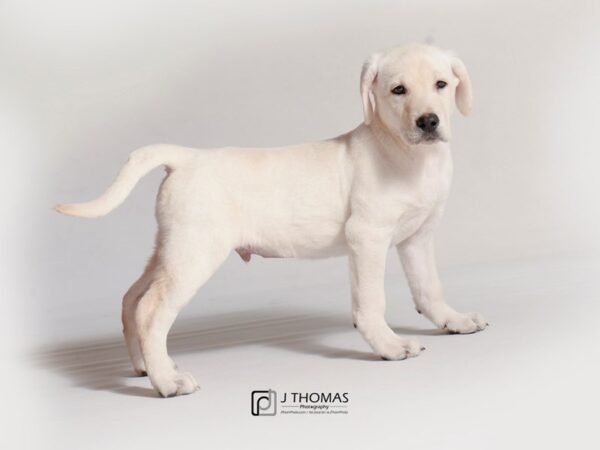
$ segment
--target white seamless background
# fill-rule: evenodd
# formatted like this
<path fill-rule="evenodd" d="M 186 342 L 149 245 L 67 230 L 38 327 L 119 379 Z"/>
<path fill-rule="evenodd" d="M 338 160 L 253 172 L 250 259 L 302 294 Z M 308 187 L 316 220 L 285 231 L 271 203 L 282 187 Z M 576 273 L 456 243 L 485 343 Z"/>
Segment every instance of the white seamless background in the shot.
<path fill-rule="evenodd" d="M 408 1 L 285 1 L 263 0 L 181 1 L 5 1 L 0 5 L 0 133 L 4 170 L 1 179 L 3 242 L 2 283 L 4 287 L 4 345 L 8 352 L 49 344 L 69 339 L 69 330 L 59 329 L 66 311 L 82 307 L 91 319 L 76 332 L 92 336 L 97 331 L 93 318 L 113 313 L 121 296 L 140 271 L 151 249 L 155 228 L 153 206 L 162 170 L 143 179 L 125 204 L 107 218 L 89 222 L 60 216 L 49 209 L 55 202 L 88 200 L 103 192 L 131 151 L 146 144 L 165 142 L 203 148 L 226 146 L 276 146 L 330 138 L 354 127 L 363 120 L 357 82 L 363 60 L 374 50 L 413 41 L 429 40 L 440 47 L 454 50 L 465 62 L 474 84 L 474 109 L 471 117 L 453 117 L 454 183 L 445 216 L 438 229 L 437 250 L 441 267 L 542 257 L 593 256 L 600 252 L 600 148 L 597 135 L 600 99 L 600 7 L 597 1 L 577 0 L 520 1 L 430 0 Z M 206 297 L 250 292 L 268 287 L 287 288 L 347 277 L 345 259 L 314 261 L 265 261 L 258 258 L 245 268 L 234 254 L 201 292 Z M 27 376 L 17 370 L 5 376 L 14 387 Z M 396 258 L 390 257 L 390 270 L 398 270 Z"/>

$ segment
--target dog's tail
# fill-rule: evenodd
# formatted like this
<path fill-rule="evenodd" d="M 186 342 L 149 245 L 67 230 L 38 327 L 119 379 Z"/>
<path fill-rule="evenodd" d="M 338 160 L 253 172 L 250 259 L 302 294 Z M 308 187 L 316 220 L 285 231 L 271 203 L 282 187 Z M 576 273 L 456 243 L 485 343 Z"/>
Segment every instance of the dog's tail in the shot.
<path fill-rule="evenodd" d="M 193 150 L 187 148 L 162 144 L 156 144 L 139 149 L 131 153 L 128 160 L 118 174 L 111 186 L 97 199 L 85 203 L 59 204 L 54 206 L 55 211 L 68 215 L 89 218 L 94 218 L 106 215 L 122 203 L 128 196 L 139 180 L 153 169 L 163 164 L 170 169 L 174 169 L 192 156 Z"/>

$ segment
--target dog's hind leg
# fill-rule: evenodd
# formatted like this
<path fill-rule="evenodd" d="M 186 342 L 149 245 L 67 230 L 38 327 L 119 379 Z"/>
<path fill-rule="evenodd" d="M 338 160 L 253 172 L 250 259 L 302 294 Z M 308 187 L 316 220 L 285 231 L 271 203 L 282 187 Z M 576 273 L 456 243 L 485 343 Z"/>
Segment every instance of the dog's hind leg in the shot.
<path fill-rule="evenodd" d="M 152 385 L 164 397 L 193 393 L 198 387 L 191 374 L 178 372 L 173 366 L 167 351 L 167 335 L 178 314 L 193 296 L 199 287 L 204 284 L 224 261 L 232 247 L 222 240 L 214 239 L 210 236 L 199 236 L 197 231 L 191 233 L 187 230 L 176 230 L 170 229 L 170 236 L 176 236 L 176 239 L 167 239 L 157 251 L 158 260 L 151 283 L 139 302 L 136 313 L 137 331 L 145 366 Z"/>
<path fill-rule="evenodd" d="M 129 354 L 135 373 L 140 376 L 146 376 L 146 370 L 138 338 L 137 328 L 135 314 L 140 299 L 147 290 L 150 285 L 157 261 L 157 256 L 155 252 L 148 262 L 143 273 L 140 277 L 129 289 L 123 297 L 122 308 L 122 316 L 123 332 Z"/>

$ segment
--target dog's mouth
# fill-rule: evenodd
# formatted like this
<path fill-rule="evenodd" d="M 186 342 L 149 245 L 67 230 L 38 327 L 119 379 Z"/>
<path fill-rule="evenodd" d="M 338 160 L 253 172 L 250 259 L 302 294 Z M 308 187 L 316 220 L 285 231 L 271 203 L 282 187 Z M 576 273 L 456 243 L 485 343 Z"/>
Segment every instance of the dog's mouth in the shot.
<path fill-rule="evenodd" d="M 446 142 L 446 140 L 437 130 L 432 132 L 414 132 L 409 135 L 407 140 L 413 145 L 428 144 L 433 144 L 439 142 Z"/>
<path fill-rule="evenodd" d="M 432 143 L 441 140 L 439 133 L 435 132 L 430 132 L 432 133 L 423 133 L 421 140 L 421 142 L 430 143 Z"/>

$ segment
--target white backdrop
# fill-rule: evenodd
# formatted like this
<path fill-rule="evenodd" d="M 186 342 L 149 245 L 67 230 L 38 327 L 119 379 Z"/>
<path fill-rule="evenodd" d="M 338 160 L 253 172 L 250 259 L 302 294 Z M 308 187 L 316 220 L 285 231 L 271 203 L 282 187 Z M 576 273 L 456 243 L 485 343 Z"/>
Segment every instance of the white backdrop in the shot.
<path fill-rule="evenodd" d="M 600 151 L 596 135 L 600 98 L 600 8 L 597 1 L 580 0 L 520 1 L 430 0 L 408 1 L 306 1 L 240 0 L 168 2 L 135 0 L 133 1 L 3 1 L 0 22 L 2 153 L 5 164 L 2 185 L 4 256 L 2 274 L 9 304 L 21 317 L 17 331 L 29 346 L 60 340 L 66 312 L 75 309 L 91 318 L 82 333 L 95 333 L 93 317 L 110 314 L 118 331 L 117 312 L 121 295 L 139 273 L 151 249 L 154 234 L 153 201 L 162 172 L 157 171 L 142 181 L 125 204 L 110 216 L 92 222 L 59 216 L 49 209 L 54 202 L 92 199 L 108 185 L 130 151 L 147 143 L 166 142 L 198 147 L 283 145 L 332 137 L 353 128 L 363 119 L 358 91 L 359 68 L 367 54 L 382 47 L 429 39 L 441 47 L 455 50 L 468 66 L 474 85 L 474 112 L 470 118 L 455 117 L 453 149 L 455 168 L 453 191 L 437 236 L 441 267 L 549 256 L 594 255 L 600 250 Z M 320 261 L 254 261 L 247 267 L 232 257 L 200 295 L 209 299 L 253 290 L 317 283 L 347 276 L 344 259 Z M 398 263 L 390 256 L 390 271 L 397 271 Z"/>
<path fill-rule="evenodd" d="M 283 145 L 331 137 L 350 129 L 362 120 L 357 78 L 363 58 L 378 48 L 428 39 L 461 55 L 470 72 L 476 90 L 473 116 L 454 118 L 455 179 L 446 215 L 438 231 L 438 250 L 441 266 L 552 255 L 590 254 L 600 250 L 600 175 L 600 149 L 594 138 L 600 100 L 600 35 L 598 2 L 589 1 L 491 2 L 469 1 L 370 2 L 306 1 L 293 4 L 266 0 L 223 2 L 119 2 L 118 8 L 110 2 L 5 2 L 0 43 L 5 69 L 3 76 L 4 153 L 16 160 L 7 169 L 6 204 L 18 206 L 8 218 L 27 239 L 18 243 L 18 256 L 31 283 L 29 297 L 38 307 L 58 308 L 80 300 L 85 293 L 87 303 L 118 297 L 137 275 L 150 251 L 154 234 L 153 201 L 162 172 L 158 171 L 142 181 L 125 205 L 107 218 L 91 222 L 59 217 L 48 208 L 55 202 L 92 199 L 107 186 L 131 150 L 150 143 L 167 142 L 198 147 Z M 263 286 L 274 278 L 283 284 L 307 277 L 316 282 L 331 276 L 330 270 L 345 276 L 344 260 L 318 262 L 252 262 L 246 284 Z M 218 292 L 237 287 L 241 263 L 229 261 L 208 288 Z M 17 243 L 12 234 L 7 245 Z"/>

